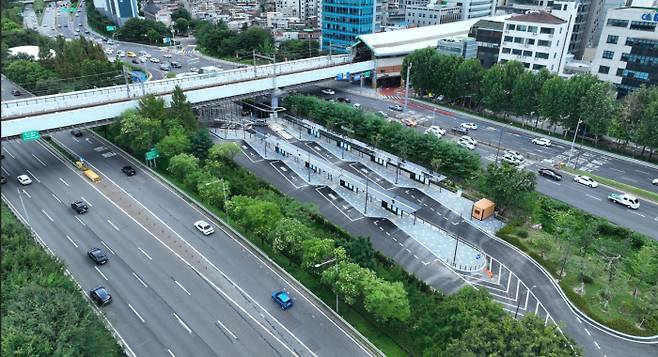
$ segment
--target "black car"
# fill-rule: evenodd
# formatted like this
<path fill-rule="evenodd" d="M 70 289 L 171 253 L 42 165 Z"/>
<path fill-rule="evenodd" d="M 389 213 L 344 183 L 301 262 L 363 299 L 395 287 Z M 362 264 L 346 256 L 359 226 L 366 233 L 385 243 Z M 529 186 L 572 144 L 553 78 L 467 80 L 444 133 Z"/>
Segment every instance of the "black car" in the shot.
<path fill-rule="evenodd" d="M 122 172 L 128 176 L 132 176 L 136 174 L 136 173 L 135 169 L 131 166 L 125 166 L 122 168 Z"/>
<path fill-rule="evenodd" d="M 94 261 L 94 263 L 98 265 L 102 265 L 108 262 L 108 257 L 103 253 L 101 249 L 95 247 L 95 248 L 90 249 L 87 254 L 92 261 Z"/>
<path fill-rule="evenodd" d="M 563 176 L 551 169 L 544 168 L 540 168 L 538 171 L 539 175 L 549 178 L 553 180 L 558 181 L 562 180 L 562 177 Z"/>
<path fill-rule="evenodd" d="M 351 103 L 351 99 L 349 98 L 340 97 L 338 98 L 337 99 L 338 102 Z"/>
<path fill-rule="evenodd" d="M 0 176 L 0 184 L 4 184 L 8 181 L 7 180 L 4 176 Z"/>
<path fill-rule="evenodd" d="M 88 211 L 88 207 L 87 206 L 84 202 L 80 201 L 76 201 L 72 203 L 71 202 L 71 207 L 79 214 L 83 214 L 87 212 Z"/>
<path fill-rule="evenodd" d="M 22 94 L 19 90 L 15 89 L 11 91 L 12 95 L 15 96 L 20 96 Z"/>
<path fill-rule="evenodd" d="M 173 61 L 175 62 L 170 62 L 171 69 L 172 68 L 182 68 L 182 65 L 180 63 Z"/>
<path fill-rule="evenodd" d="M 80 131 L 82 130 L 76 129 L 74 129 L 70 132 L 73 136 L 78 137 L 82 137 L 83 135 L 84 134 Z"/>
<path fill-rule="evenodd" d="M 134 64 L 140 64 L 140 61 L 137 59 L 132 59 L 131 63 L 132 62 Z"/>
<path fill-rule="evenodd" d="M 89 30 L 85 30 L 84 32 L 85 34 L 89 34 L 91 32 Z"/>
<path fill-rule="evenodd" d="M 111 302 L 112 298 L 108 291 L 102 286 L 99 286 L 89 291 L 91 299 L 95 301 L 98 306 L 102 306 Z"/>
<path fill-rule="evenodd" d="M 451 130 L 453 133 L 465 135 L 468 134 L 468 129 L 465 128 L 460 126 L 456 126 L 458 127 L 453 127 Z"/>

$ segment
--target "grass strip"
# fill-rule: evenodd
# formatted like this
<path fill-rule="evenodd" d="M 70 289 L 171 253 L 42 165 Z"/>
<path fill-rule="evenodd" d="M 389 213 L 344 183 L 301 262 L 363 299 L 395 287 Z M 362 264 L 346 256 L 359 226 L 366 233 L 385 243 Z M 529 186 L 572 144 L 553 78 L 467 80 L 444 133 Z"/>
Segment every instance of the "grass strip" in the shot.
<path fill-rule="evenodd" d="M 652 201 L 658 205 L 658 193 L 652 192 L 623 183 L 603 177 L 587 172 L 575 169 L 566 166 L 562 168 L 565 171 L 575 174 L 581 175 L 588 176 L 602 184 L 618 189 L 627 193 L 631 193 L 641 198 Z"/>

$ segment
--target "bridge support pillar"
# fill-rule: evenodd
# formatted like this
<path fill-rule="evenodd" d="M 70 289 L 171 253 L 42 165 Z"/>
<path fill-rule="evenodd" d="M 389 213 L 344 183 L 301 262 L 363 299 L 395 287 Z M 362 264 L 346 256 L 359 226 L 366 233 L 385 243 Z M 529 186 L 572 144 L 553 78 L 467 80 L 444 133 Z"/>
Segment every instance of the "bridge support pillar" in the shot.
<path fill-rule="evenodd" d="M 270 104 L 272 112 L 271 115 L 271 119 L 276 120 L 278 119 L 278 114 L 277 109 L 279 106 L 279 98 L 283 92 L 278 89 L 275 89 L 271 94 L 271 104 Z"/>

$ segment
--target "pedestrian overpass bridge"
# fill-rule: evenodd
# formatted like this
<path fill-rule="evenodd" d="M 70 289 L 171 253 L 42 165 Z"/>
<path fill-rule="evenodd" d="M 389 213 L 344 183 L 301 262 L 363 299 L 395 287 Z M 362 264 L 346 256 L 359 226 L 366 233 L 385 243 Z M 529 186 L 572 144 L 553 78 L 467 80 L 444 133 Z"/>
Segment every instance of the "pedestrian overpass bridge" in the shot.
<path fill-rule="evenodd" d="M 266 65 L 243 68 L 179 78 L 162 80 L 86 90 L 68 93 L 6 101 L 1 103 L 1 138 L 16 136 L 28 131 L 45 131 L 65 127 L 108 121 L 118 116 L 126 110 L 138 107 L 139 100 L 142 96 L 150 94 L 163 98 L 168 105 L 175 87 L 179 86 L 184 91 L 190 103 L 198 103 L 262 92 L 334 78 L 340 73 L 358 73 L 374 69 L 374 61 L 352 62 L 352 55 L 332 55 Z"/>

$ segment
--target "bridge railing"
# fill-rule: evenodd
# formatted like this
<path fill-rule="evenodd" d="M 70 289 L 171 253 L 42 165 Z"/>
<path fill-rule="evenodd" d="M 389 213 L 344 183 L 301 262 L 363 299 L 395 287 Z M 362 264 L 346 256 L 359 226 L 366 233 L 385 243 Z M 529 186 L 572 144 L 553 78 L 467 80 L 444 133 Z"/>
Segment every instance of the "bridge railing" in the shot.
<path fill-rule="evenodd" d="M 54 111 L 127 100 L 131 98 L 147 94 L 166 94 L 172 92 L 177 85 L 184 90 L 197 89 L 244 81 L 271 77 L 275 74 L 280 75 L 351 63 L 351 57 L 347 55 L 335 55 L 318 57 L 265 65 L 235 69 L 180 78 L 166 79 L 143 83 L 137 83 L 58 94 L 2 102 L 2 118 L 44 111 Z"/>

